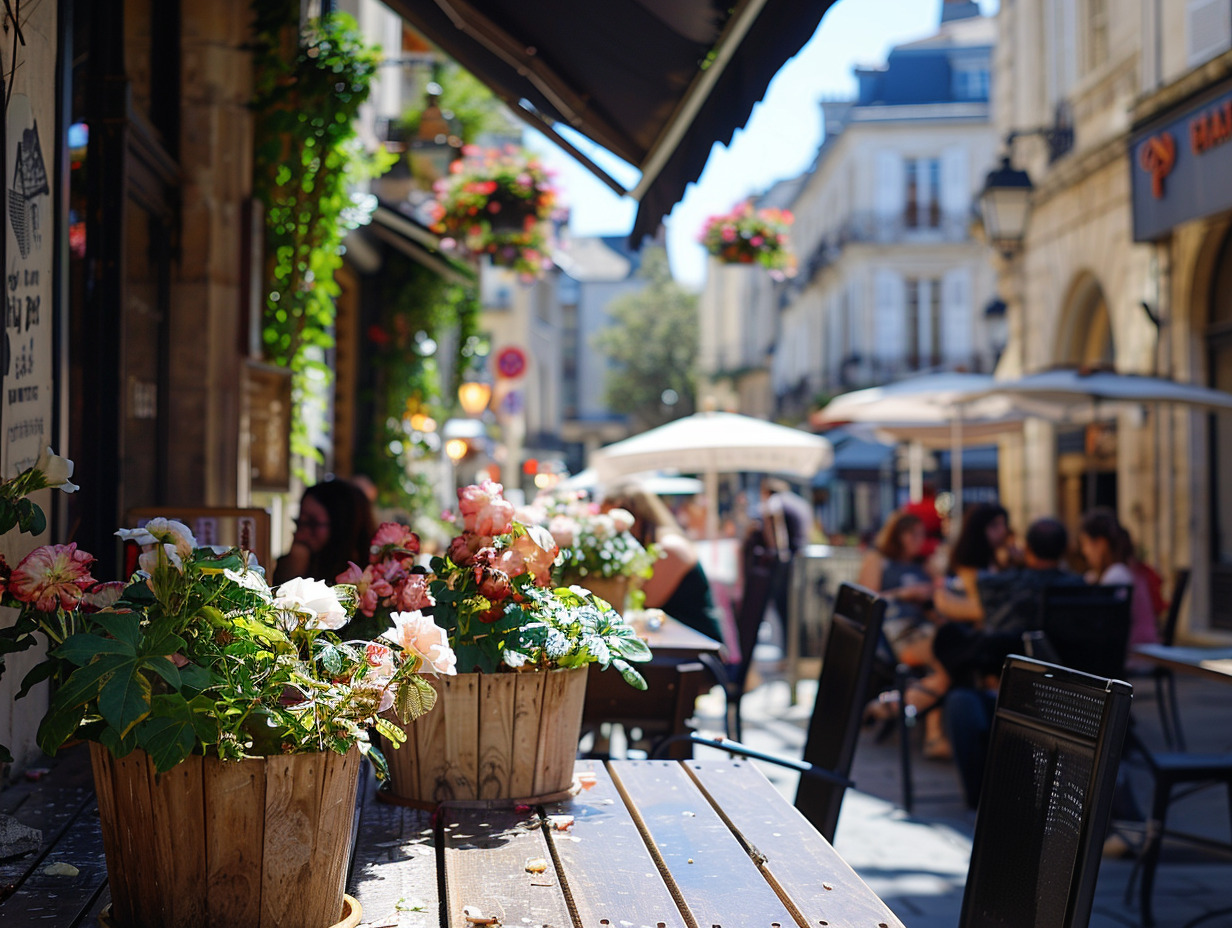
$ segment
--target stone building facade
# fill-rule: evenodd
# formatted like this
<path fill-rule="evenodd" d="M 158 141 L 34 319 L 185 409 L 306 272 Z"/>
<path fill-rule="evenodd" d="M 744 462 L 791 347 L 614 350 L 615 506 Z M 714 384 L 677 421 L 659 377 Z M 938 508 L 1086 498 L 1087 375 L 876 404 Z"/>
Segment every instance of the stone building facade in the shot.
<path fill-rule="evenodd" d="M 1000 373 L 1011 375 L 1062 365 L 1108 365 L 1121 372 L 1153 374 L 1228 389 L 1232 384 L 1232 354 L 1227 347 L 1226 269 L 1231 265 L 1232 198 L 1202 184 L 1203 169 L 1228 177 L 1232 163 L 1212 135 L 1209 151 L 1197 152 L 1190 126 L 1213 111 L 1221 122 L 1232 76 L 1232 12 L 1226 3 L 1195 0 L 1008 0 L 1001 5 L 994 85 L 996 123 L 1001 135 L 1018 134 L 1010 143 L 1014 166 L 1027 170 L 1035 186 L 1022 249 L 997 263 L 1000 294 L 1008 306 L 1009 342 Z M 1002 443 L 1002 490 L 1018 524 L 1040 514 L 1057 513 L 1072 527 L 1092 502 L 1114 506 L 1147 559 L 1169 576 L 1181 566 L 1193 569 L 1186 620 L 1190 634 L 1203 636 L 1232 626 L 1232 416 L 1148 405 L 1120 414 L 1116 421 L 1073 427 L 1031 421 L 1023 436 Z M 1155 147 L 1166 134 L 1171 147 L 1164 170 Z"/>

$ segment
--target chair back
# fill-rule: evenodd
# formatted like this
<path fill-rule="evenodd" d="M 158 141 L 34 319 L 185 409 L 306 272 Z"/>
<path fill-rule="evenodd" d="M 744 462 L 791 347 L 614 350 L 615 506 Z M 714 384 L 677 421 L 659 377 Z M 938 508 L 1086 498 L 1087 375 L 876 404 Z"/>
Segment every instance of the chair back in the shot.
<path fill-rule="evenodd" d="M 1174 585 L 1165 619 L 1160 630 L 1160 642 L 1165 645 L 1171 646 L 1175 643 L 1175 639 L 1181 607 L 1190 577 L 1190 570 L 1186 568 L 1181 568 L 1176 571 Z"/>
<path fill-rule="evenodd" d="M 1126 683 L 1085 674 L 1051 664 L 1015 656 L 1005 662 L 993 723 L 959 928 L 1034 928 L 1043 924 L 1057 928 L 1084 928 L 1088 924 L 1117 771 L 1128 722 L 1132 688 Z"/>
<path fill-rule="evenodd" d="M 816 700 L 809 725 L 803 760 L 844 777 L 849 775 L 858 737 L 861 717 L 886 605 L 886 601 L 867 589 L 845 582 L 839 586 L 820 675 Z M 833 839 L 845 786 L 802 776 L 794 804 L 828 841 Z"/>
<path fill-rule="evenodd" d="M 1119 677 L 1123 675 L 1130 632 L 1133 587 L 1129 585 L 1054 585 L 1043 588 L 1039 625 L 1063 665 L 1072 669 L 1104 677 Z"/>

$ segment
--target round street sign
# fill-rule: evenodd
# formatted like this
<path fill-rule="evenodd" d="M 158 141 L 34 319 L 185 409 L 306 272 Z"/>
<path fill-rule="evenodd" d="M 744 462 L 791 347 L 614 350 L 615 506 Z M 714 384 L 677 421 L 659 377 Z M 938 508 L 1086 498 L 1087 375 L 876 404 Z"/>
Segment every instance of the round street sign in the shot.
<path fill-rule="evenodd" d="M 494 358 L 496 373 L 499 377 L 510 379 L 517 379 L 525 373 L 527 365 L 527 358 L 525 353 L 520 347 L 508 346 L 497 352 Z"/>

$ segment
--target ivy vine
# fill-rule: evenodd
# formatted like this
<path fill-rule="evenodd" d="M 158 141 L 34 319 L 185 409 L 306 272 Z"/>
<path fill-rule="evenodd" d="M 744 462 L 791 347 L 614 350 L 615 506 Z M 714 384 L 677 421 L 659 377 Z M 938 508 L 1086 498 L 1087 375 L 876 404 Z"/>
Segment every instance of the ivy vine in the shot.
<path fill-rule="evenodd" d="M 263 345 L 266 361 L 291 369 L 295 404 L 322 407 L 332 374 L 324 353 L 333 345 L 334 301 L 340 291 L 334 275 L 342 263 L 341 242 L 347 232 L 365 220 L 364 211 L 349 193 L 362 181 L 385 172 L 396 160 L 384 150 L 370 155 L 361 146 L 354 126 L 360 106 L 367 100 L 379 61 L 379 52 L 364 42 L 352 17 L 334 12 L 300 29 L 300 0 L 257 0 L 252 4 L 255 15 L 255 117 L 254 192 L 265 207 L 266 245 Z M 310 444 L 306 415 L 293 416 L 292 452 L 319 461 L 321 452 Z"/>

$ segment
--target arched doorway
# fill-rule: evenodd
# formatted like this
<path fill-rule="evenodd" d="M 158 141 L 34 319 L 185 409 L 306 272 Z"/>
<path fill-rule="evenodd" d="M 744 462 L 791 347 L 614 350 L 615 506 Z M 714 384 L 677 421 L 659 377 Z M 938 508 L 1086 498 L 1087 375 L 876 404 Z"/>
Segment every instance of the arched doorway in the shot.
<path fill-rule="evenodd" d="M 1210 620 L 1212 627 L 1232 629 L 1232 481 L 1228 475 L 1232 468 L 1232 412 L 1210 415 L 1210 444 L 1209 495 L 1211 510 L 1210 553 L 1211 571 Z M 1222 243 L 1212 276 L 1204 338 L 1209 385 L 1224 390 L 1232 390 L 1232 231 Z"/>
<path fill-rule="evenodd" d="M 1115 419 L 1077 427 L 1062 428 L 1057 430 L 1058 486 L 1058 516 L 1073 532 L 1077 528 L 1083 512 L 1094 506 L 1117 507 L 1117 440 Z M 1056 355 L 1061 364 L 1080 367 L 1114 367 L 1115 354 L 1110 314 L 1103 289 L 1093 274 L 1083 273 L 1073 285 L 1062 316 Z"/>

